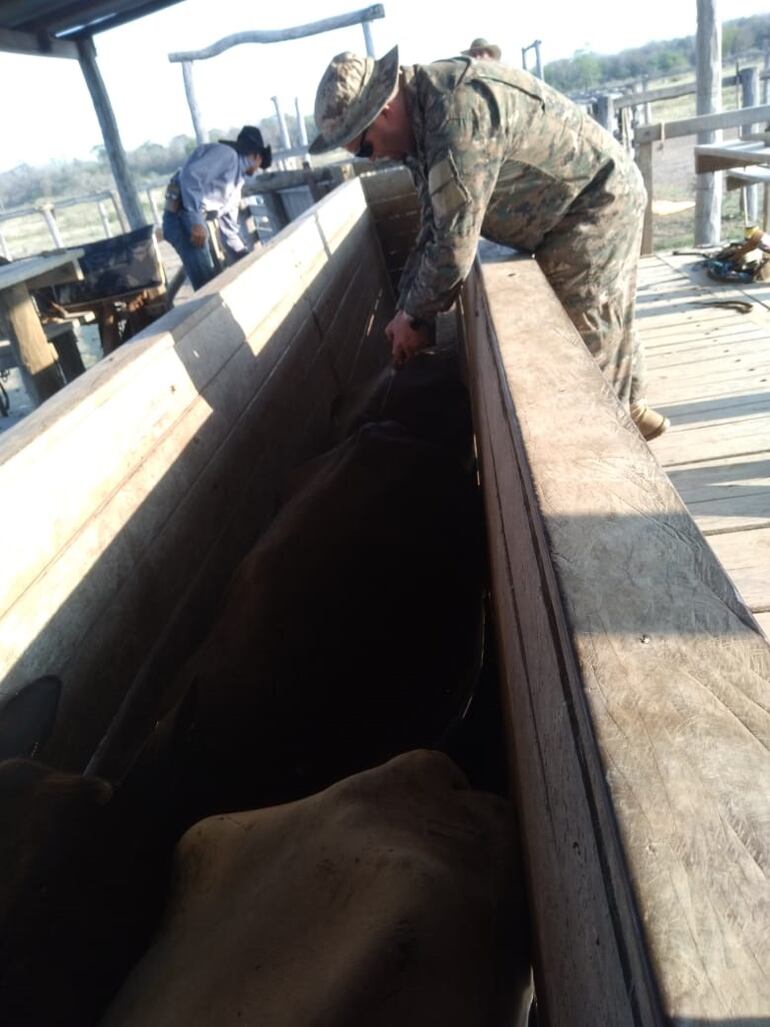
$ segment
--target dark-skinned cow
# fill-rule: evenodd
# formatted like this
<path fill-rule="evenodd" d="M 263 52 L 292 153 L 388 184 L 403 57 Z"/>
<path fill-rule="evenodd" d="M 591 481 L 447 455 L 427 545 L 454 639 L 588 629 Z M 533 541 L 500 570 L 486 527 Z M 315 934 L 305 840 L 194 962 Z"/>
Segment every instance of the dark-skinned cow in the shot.
<path fill-rule="evenodd" d="M 438 745 L 466 707 L 478 673 L 482 628 L 483 552 L 479 498 L 474 478 L 447 450 L 411 436 L 396 422 L 369 424 L 310 465 L 270 527 L 235 572 L 214 627 L 179 675 L 174 691 L 189 698 L 186 737 L 199 773 L 190 787 L 199 796 L 196 814 L 294 799 L 412 748 Z"/>
<path fill-rule="evenodd" d="M 422 354 L 397 373 L 390 369 L 337 403 L 337 429 L 348 437 L 295 472 L 277 516 L 234 574 L 215 623 L 167 693 L 181 701 L 159 725 L 132 776 L 172 781 L 177 791 L 171 803 L 181 829 L 211 813 L 295 799 L 411 748 L 442 745 L 461 717 L 474 686 L 480 662 L 484 576 L 483 517 L 472 463 L 472 429 L 467 392 L 459 379 L 456 354 L 447 350 Z"/>

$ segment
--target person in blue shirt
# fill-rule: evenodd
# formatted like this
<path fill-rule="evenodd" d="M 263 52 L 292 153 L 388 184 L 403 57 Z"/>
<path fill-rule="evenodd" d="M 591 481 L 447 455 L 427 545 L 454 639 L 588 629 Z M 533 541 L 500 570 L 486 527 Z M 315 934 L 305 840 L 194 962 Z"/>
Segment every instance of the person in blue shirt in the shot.
<path fill-rule="evenodd" d="M 215 214 L 222 246 L 231 262 L 242 258 L 248 251 L 238 227 L 239 206 L 245 176 L 270 166 L 272 155 L 270 146 L 265 146 L 259 129 L 253 126 L 243 126 L 235 141 L 225 140 L 200 146 L 194 150 L 169 182 L 163 219 L 163 235 L 179 255 L 192 285 L 196 290 L 213 278 L 217 271 L 210 249 L 206 215 Z"/>

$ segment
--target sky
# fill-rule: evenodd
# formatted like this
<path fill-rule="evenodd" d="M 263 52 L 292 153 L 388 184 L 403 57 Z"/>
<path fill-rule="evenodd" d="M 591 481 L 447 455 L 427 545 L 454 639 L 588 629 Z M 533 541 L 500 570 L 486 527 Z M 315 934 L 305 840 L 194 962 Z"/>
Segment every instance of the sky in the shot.
<path fill-rule="evenodd" d="M 383 0 L 386 17 L 370 24 L 377 57 L 398 43 L 401 63 L 423 63 L 460 52 L 481 35 L 501 46 L 504 61 L 521 65 L 521 48 L 540 38 L 543 63 L 569 56 L 585 47 L 599 53 L 612 53 L 651 41 L 694 34 L 696 25 L 696 0 L 648 0 L 634 5 L 605 0 L 543 0 L 526 6 L 491 0 L 441 5 L 420 0 Z M 316 0 L 288 0 L 268 7 L 235 0 L 183 0 L 169 8 L 96 37 L 97 60 L 108 90 L 125 148 L 131 150 L 148 141 L 165 144 L 176 134 L 194 135 L 183 86 L 181 65 L 168 62 L 169 52 L 203 49 L 231 33 L 292 27 L 367 7 L 367 0 L 331 0 L 322 7 Z M 270 97 L 277 96 L 285 112 L 293 112 L 296 97 L 304 114 L 312 114 L 316 85 L 331 57 L 344 49 L 365 53 L 363 30 L 360 25 L 283 43 L 241 45 L 194 65 L 195 92 L 205 130 L 257 122 L 275 112 Z M 0 53 L 0 172 L 22 163 L 41 165 L 52 159 L 88 159 L 103 140 L 78 61 Z M 770 12 L 770 0 L 715 0 L 722 20 Z"/>

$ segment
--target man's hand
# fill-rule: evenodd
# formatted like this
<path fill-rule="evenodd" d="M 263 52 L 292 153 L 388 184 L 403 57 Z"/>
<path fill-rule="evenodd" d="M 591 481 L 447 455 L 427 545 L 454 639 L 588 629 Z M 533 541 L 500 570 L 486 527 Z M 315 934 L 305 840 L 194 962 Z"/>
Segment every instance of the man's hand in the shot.
<path fill-rule="evenodd" d="M 190 239 L 193 245 L 197 248 L 203 248 L 207 242 L 207 230 L 205 226 L 197 223 L 192 225 L 190 232 Z"/>
<path fill-rule="evenodd" d="M 410 359 L 420 350 L 430 345 L 430 335 L 427 326 L 413 327 L 409 316 L 403 311 L 398 311 L 396 315 L 386 327 L 385 332 L 387 338 L 391 345 L 394 366 L 400 367 Z"/>

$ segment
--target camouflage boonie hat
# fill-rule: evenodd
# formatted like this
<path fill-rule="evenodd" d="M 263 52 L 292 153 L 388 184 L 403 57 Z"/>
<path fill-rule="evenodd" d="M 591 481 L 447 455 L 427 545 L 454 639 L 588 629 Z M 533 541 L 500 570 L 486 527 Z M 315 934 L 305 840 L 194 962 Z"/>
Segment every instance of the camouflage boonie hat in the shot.
<path fill-rule="evenodd" d="M 320 133 L 309 147 L 310 154 L 318 154 L 347 144 L 363 132 L 375 119 L 397 90 L 399 71 L 397 45 L 379 60 L 369 57 L 362 57 L 347 51 L 334 57 L 323 76 L 318 87 L 315 104 L 315 119 Z"/>

